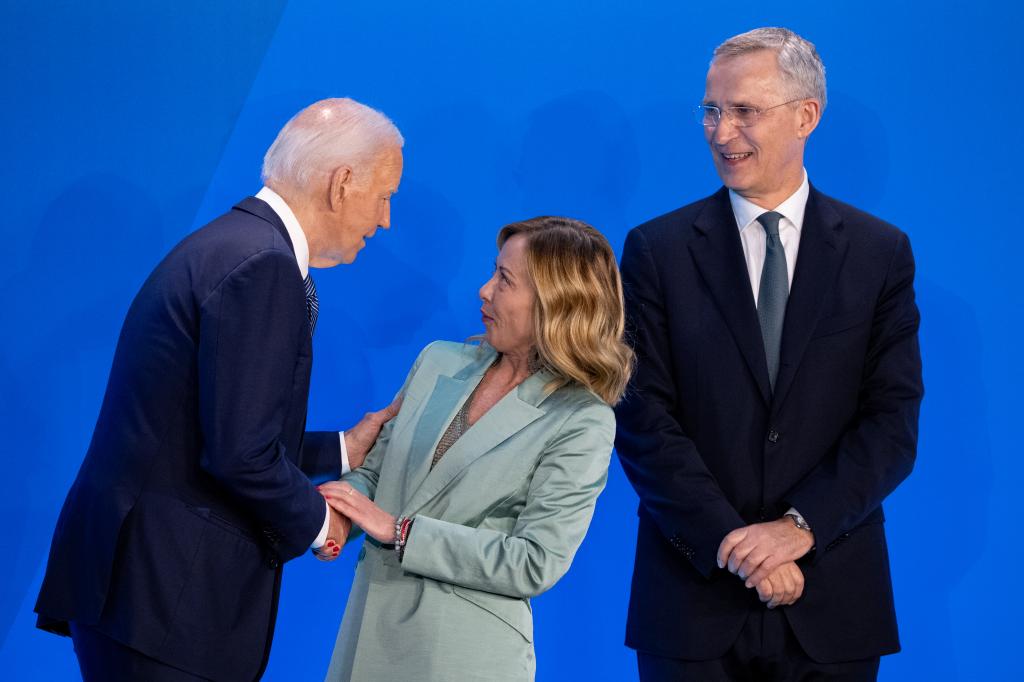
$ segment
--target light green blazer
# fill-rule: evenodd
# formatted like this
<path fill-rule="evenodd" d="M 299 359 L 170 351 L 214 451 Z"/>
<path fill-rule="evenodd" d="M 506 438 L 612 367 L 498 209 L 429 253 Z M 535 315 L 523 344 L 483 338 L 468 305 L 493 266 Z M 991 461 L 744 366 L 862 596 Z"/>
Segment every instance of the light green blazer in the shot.
<path fill-rule="evenodd" d="M 531 597 L 547 590 L 566 572 L 588 528 L 597 498 L 605 484 L 615 428 L 613 411 L 589 390 L 568 385 L 549 394 L 544 387 L 553 377 L 544 370 L 533 375 L 493 406 L 451 447 L 431 472 L 430 463 L 439 439 L 496 356 L 492 348 L 436 341 L 421 352 L 402 389 L 404 400 L 399 414 L 385 427 L 362 467 L 343 477 L 393 515 L 415 518 L 401 564 L 394 553 L 367 540 L 363 547 L 326 679 L 389 682 L 484 680 L 533 680 L 535 669 Z"/>

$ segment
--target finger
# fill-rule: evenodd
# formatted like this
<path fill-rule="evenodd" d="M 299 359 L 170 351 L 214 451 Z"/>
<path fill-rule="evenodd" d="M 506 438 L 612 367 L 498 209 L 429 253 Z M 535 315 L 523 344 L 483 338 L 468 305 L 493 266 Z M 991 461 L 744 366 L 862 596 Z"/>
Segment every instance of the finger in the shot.
<path fill-rule="evenodd" d="M 399 411 L 403 402 L 403 397 L 398 395 L 392 402 L 389 406 L 384 409 L 384 412 L 388 415 L 387 418 L 389 420 L 398 414 Z"/>
<path fill-rule="evenodd" d="M 332 497 L 327 499 L 328 504 L 338 512 L 346 517 L 350 524 L 356 525 L 365 530 L 370 521 L 370 515 L 366 511 L 356 508 L 348 499 L 336 498 Z"/>
<path fill-rule="evenodd" d="M 326 540 L 324 544 L 319 547 L 313 549 L 314 553 L 326 556 L 333 556 L 339 553 L 343 544 L 334 539 L 333 537 L 329 536 Z"/>
<path fill-rule="evenodd" d="M 340 494 L 343 489 L 342 486 L 349 484 L 344 484 L 340 481 L 330 481 L 317 486 L 317 490 L 323 495 L 330 493 Z"/>
<path fill-rule="evenodd" d="M 745 536 L 746 528 L 740 528 L 728 533 L 722 541 L 717 554 L 717 561 L 719 568 L 724 568 L 734 548 Z"/>
<path fill-rule="evenodd" d="M 774 605 L 771 605 L 772 608 L 790 603 L 794 587 L 792 578 L 786 570 L 776 572 L 777 582 L 773 576 L 773 584 L 779 583 L 779 590 L 773 596 Z"/>
<path fill-rule="evenodd" d="M 768 557 L 767 553 L 759 548 L 754 548 L 737 568 L 737 575 L 746 580 L 750 576 L 757 570 Z M 756 580 L 749 580 L 749 587 L 757 584 Z"/>
<path fill-rule="evenodd" d="M 728 569 L 734 574 L 738 572 L 739 568 L 749 555 L 757 548 L 756 544 L 748 539 L 741 542 L 733 549 L 728 558 L 727 563 Z"/>
<path fill-rule="evenodd" d="M 792 604 L 797 600 L 802 592 L 802 586 L 803 582 L 802 578 L 802 574 L 799 568 L 794 564 L 790 564 L 789 571 L 788 571 L 790 578 L 790 589 L 787 604 Z"/>
<path fill-rule="evenodd" d="M 748 587 L 756 584 L 770 575 L 783 563 L 777 556 L 767 556 L 747 578 Z"/>
<path fill-rule="evenodd" d="M 349 483 L 347 482 L 341 482 L 337 489 L 337 493 L 353 498 L 360 499 L 368 499 L 365 495 Z"/>
<path fill-rule="evenodd" d="M 770 579 L 767 579 L 758 584 L 757 587 L 758 596 L 761 602 L 769 602 L 774 595 L 774 587 Z"/>
<path fill-rule="evenodd" d="M 796 579 L 796 584 L 792 601 L 794 603 L 799 600 L 802 596 L 804 589 L 805 582 L 803 574 L 798 569 Z"/>
<path fill-rule="evenodd" d="M 325 501 L 335 510 L 352 520 L 354 515 L 358 515 L 358 511 L 346 496 L 335 495 L 325 495 Z"/>
<path fill-rule="evenodd" d="M 395 417 L 399 411 L 400 403 L 394 403 L 373 414 L 373 421 L 379 426 L 381 426 Z"/>
<path fill-rule="evenodd" d="M 358 492 L 353 489 L 339 494 L 333 493 L 325 497 L 326 501 L 335 503 L 334 507 L 351 518 L 353 514 L 364 516 L 372 512 L 375 506 L 374 503 L 367 498 L 358 494 Z"/>
<path fill-rule="evenodd" d="M 321 494 L 325 497 L 329 497 L 345 501 L 351 504 L 356 504 L 358 499 L 361 495 L 357 490 L 347 483 L 342 484 L 321 490 Z"/>
<path fill-rule="evenodd" d="M 333 560 L 334 556 L 333 553 L 329 553 L 325 552 L 321 549 L 314 549 L 313 553 L 316 559 L 324 562 Z"/>

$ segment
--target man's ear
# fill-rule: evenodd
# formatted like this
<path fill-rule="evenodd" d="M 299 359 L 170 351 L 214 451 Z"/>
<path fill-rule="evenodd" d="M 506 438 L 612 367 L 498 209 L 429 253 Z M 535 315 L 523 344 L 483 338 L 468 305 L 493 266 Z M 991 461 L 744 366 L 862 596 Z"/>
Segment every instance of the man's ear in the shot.
<path fill-rule="evenodd" d="M 819 101 L 815 99 L 806 99 L 801 101 L 797 111 L 798 121 L 798 129 L 797 136 L 803 139 L 809 137 L 820 121 L 821 117 L 821 105 Z"/>
<path fill-rule="evenodd" d="M 331 210 L 338 211 L 346 198 L 346 193 L 350 186 L 353 173 L 351 167 L 344 165 L 340 165 L 331 172 L 328 190 L 328 203 Z"/>

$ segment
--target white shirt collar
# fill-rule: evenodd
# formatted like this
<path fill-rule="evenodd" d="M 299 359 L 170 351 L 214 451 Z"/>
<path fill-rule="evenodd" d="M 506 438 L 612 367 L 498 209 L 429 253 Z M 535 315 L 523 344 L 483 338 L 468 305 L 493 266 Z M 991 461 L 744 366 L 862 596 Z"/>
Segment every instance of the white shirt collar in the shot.
<path fill-rule="evenodd" d="M 290 237 L 299 269 L 303 279 L 307 278 L 309 266 L 309 253 L 308 242 L 303 230 L 292 210 L 281 196 L 265 185 L 255 196 L 268 204 L 281 219 Z"/>
<path fill-rule="evenodd" d="M 781 214 L 798 233 L 801 231 L 809 192 L 809 183 L 806 168 L 803 172 L 803 180 L 799 188 L 788 198 L 772 210 Z M 730 189 L 729 194 L 733 212 L 736 219 L 738 228 L 741 232 L 752 223 L 761 215 L 766 212 L 765 208 L 756 205 Z"/>

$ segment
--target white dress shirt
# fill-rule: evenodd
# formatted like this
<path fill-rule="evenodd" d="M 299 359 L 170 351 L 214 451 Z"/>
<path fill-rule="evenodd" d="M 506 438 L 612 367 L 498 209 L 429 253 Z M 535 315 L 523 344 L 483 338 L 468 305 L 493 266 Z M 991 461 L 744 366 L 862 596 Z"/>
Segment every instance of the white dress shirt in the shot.
<path fill-rule="evenodd" d="M 760 280 L 765 258 L 766 244 L 766 233 L 756 218 L 769 210 L 752 203 L 731 190 L 729 194 L 732 207 L 739 231 L 755 304 L 758 300 Z M 772 210 L 783 216 L 779 223 L 779 235 L 786 255 L 788 282 L 791 290 L 799 248 L 800 238 L 806 205 L 809 194 L 808 174 L 804 170 L 802 183 L 796 192 Z"/>
<path fill-rule="evenodd" d="M 292 211 L 283 198 L 271 189 L 264 186 L 255 196 L 269 205 L 282 221 L 291 240 L 300 274 L 304 280 L 308 276 L 309 264 L 309 254 L 308 241 L 300 224 Z M 318 548 L 325 544 L 329 529 L 330 507 L 325 511 L 325 520 L 321 530 L 311 547 Z M 347 449 L 344 437 L 344 432 L 339 432 L 341 460 L 341 475 L 350 471 Z"/>
<path fill-rule="evenodd" d="M 755 304 L 758 300 L 760 281 L 765 260 L 766 246 L 766 234 L 762 226 L 756 221 L 758 217 L 769 210 L 758 206 L 731 190 L 729 194 L 733 212 L 739 229 L 742 246 Z M 795 270 L 806 205 L 809 195 L 809 183 L 807 173 L 804 169 L 802 184 L 793 194 L 772 210 L 782 215 L 779 224 L 779 234 L 786 256 L 788 284 L 791 290 Z M 786 513 L 799 513 L 796 509 L 790 508 Z"/>

